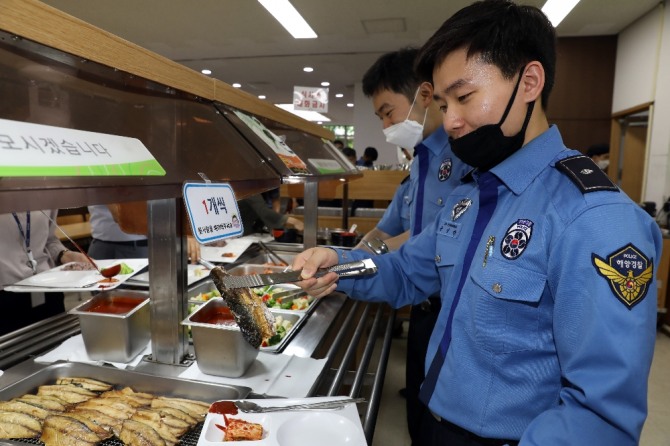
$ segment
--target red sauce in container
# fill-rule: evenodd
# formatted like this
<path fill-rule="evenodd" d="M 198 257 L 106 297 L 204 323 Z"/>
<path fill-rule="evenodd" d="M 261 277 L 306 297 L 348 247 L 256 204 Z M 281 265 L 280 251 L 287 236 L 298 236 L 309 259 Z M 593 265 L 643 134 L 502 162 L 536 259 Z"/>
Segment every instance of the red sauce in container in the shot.
<path fill-rule="evenodd" d="M 129 312 L 143 302 L 142 300 L 120 297 L 115 297 L 114 300 L 105 301 L 103 300 L 95 303 L 85 311 L 92 312 L 110 314 L 124 314 Z"/>
<path fill-rule="evenodd" d="M 209 409 L 209 413 L 213 413 L 225 415 L 234 415 L 238 414 L 238 410 L 232 401 L 219 401 L 212 403 Z"/>
<path fill-rule="evenodd" d="M 229 308 L 225 307 L 219 307 L 209 312 L 200 320 L 198 322 L 215 325 L 236 325 L 234 318 Z"/>

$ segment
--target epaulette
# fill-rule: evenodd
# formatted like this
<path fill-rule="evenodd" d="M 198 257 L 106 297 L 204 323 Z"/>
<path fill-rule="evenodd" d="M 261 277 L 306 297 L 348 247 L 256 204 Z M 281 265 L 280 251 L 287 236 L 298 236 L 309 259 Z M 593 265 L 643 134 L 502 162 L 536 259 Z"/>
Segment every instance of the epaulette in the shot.
<path fill-rule="evenodd" d="M 619 191 L 619 189 L 611 180 L 597 165 L 591 158 L 583 155 L 578 155 L 560 160 L 556 164 L 557 169 L 567 175 L 577 186 L 582 193 L 586 193 L 600 191 Z"/>
<path fill-rule="evenodd" d="M 401 182 L 400 184 L 404 184 L 410 179 L 410 175 L 407 175 Z"/>

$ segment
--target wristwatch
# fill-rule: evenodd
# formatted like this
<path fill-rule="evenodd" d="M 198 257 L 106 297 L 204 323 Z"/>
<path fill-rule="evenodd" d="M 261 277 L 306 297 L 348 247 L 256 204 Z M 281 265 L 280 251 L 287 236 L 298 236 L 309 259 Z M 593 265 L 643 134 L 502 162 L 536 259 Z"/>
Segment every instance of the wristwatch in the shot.
<path fill-rule="evenodd" d="M 371 250 L 374 254 L 379 255 L 385 254 L 389 252 L 389 249 L 385 242 L 377 238 L 369 240 L 363 240 L 364 245 Z"/>

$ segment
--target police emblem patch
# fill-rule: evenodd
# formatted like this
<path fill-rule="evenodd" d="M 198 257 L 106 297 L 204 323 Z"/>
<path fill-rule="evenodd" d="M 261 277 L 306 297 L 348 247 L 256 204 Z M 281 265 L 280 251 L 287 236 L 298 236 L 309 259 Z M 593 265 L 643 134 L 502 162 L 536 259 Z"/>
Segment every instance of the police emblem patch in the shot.
<path fill-rule="evenodd" d="M 644 299 L 648 291 L 648 284 L 653 277 L 653 263 L 632 244 L 628 245 L 611 254 L 605 259 L 600 258 L 596 254 L 592 253 L 592 262 L 598 273 L 608 281 L 610 288 L 614 294 L 629 310 Z"/>
<path fill-rule="evenodd" d="M 452 170 L 453 163 L 451 158 L 446 158 L 441 164 L 439 169 L 438 176 L 439 181 L 445 181 L 450 177 Z"/>
<path fill-rule="evenodd" d="M 532 232 L 533 222 L 526 219 L 520 219 L 509 227 L 501 243 L 501 252 L 504 257 L 510 260 L 515 260 L 521 255 L 526 248 L 531 238 Z"/>

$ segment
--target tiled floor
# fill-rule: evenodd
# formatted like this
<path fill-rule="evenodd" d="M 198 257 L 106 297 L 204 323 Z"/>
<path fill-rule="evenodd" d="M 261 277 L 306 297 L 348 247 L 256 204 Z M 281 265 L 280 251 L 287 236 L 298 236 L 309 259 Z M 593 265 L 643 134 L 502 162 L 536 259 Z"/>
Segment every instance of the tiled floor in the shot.
<path fill-rule="evenodd" d="M 372 446 L 410 446 L 405 420 L 405 400 L 398 394 L 398 390 L 404 386 L 404 358 L 406 346 L 406 337 L 393 339 L 381 403 L 381 407 L 378 417 Z M 670 405 L 668 399 L 670 399 L 670 337 L 664 334 L 658 333 L 655 353 L 650 377 L 648 402 L 649 406 L 649 414 L 642 433 L 640 446 L 670 446 Z"/>

